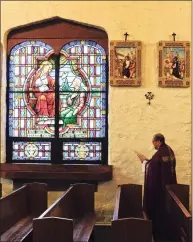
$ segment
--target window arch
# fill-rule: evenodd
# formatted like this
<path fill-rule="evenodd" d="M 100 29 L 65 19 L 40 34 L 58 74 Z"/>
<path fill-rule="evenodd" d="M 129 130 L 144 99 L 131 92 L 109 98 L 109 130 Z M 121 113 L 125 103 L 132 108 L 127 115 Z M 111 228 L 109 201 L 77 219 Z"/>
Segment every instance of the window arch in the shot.
<path fill-rule="evenodd" d="M 23 40 L 25 35 L 25 31 L 19 33 L 19 37 L 13 31 L 10 39 L 8 39 L 8 45 L 10 49 L 8 60 L 7 114 L 7 162 L 22 162 L 59 163 L 106 164 L 108 159 L 108 115 L 107 117 L 108 96 L 107 73 L 108 75 L 107 58 L 107 43 L 108 39 L 101 38 L 97 30 L 72 23 L 59 19 L 55 19 L 50 28 L 54 28 L 54 25 L 60 24 L 61 29 L 57 36 L 52 36 L 49 26 L 46 30 L 39 32 L 38 39 L 33 37 L 34 31 L 37 32 L 38 26 L 32 28 L 31 33 L 31 37 L 28 31 L 25 41 L 19 42 L 20 38 Z M 81 38 L 74 38 L 76 28 L 83 28 L 83 32 Z M 68 33 L 68 37 L 60 36 L 60 33 L 66 33 L 65 28 L 69 29 L 69 25 L 73 25 L 74 29 Z M 83 38 L 86 32 L 88 37 Z M 74 37 L 69 39 L 70 34 Z M 88 38 L 90 33 L 91 38 Z"/>

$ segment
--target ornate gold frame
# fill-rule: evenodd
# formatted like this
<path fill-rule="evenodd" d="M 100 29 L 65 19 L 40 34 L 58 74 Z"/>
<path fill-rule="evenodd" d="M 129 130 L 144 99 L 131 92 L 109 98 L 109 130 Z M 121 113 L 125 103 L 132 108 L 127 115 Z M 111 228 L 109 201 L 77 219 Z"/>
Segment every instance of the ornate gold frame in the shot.
<path fill-rule="evenodd" d="M 111 41 L 110 44 L 110 85 L 113 86 L 141 86 L 141 41 Z M 135 78 L 131 78 L 117 77 L 116 72 L 116 48 L 118 47 L 129 48 L 134 47 L 132 48 L 136 48 L 136 76 Z"/>
<path fill-rule="evenodd" d="M 160 41 L 159 44 L 158 48 L 159 50 L 159 71 L 158 76 L 159 74 L 159 80 L 158 85 L 161 87 L 189 87 L 190 85 L 190 42 L 188 41 Z M 179 47 L 184 48 L 185 48 L 185 62 L 184 77 L 182 80 L 173 78 L 173 77 L 168 78 L 164 76 L 164 65 L 163 61 L 164 57 L 164 47 L 175 48 Z"/>

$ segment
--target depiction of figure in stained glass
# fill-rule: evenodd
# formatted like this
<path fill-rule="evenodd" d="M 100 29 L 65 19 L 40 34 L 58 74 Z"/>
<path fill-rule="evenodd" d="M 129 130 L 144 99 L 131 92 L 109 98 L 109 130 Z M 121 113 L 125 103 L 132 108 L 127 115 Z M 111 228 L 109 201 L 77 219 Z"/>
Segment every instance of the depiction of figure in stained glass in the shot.
<path fill-rule="evenodd" d="M 59 84 L 59 99 L 61 103 L 59 126 L 59 137 L 66 138 L 87 138 L 104 137 L 106 124 L 105 118 L 106 88 L 106 56 L 103 48 L 95 42 L 91 41 L 72 41 L 64 46 L 61 51 L 60 61 Z"/>
<path fill-rule="evenodd" d="M 52 64 L 48 61 L 43 61 L 39 69 L 35 75 L 33 77 L 32 82 L 31 89 L 34 93 L 34 95 L 37 99 L 35 109 L 38 116 L 53 117 L 54 117 L 55 113 L 55 93 L 53 92 L 55 87 L 55 81 L 49 74 L 49 73 L 52 69 Z"/>
<path fill-rule="evenodd" d="M 72 82 L 71 86 L 69 86 L 67 79 L 63 86 L 62 91 L 68 92 L 71 91 L 75 91 L 66 95 L 62 95 L 63 97 L 61 113 L 61 118 L 63 122 L 63 127 L 64 127 L 68 124 L 76 124 L 77 122 L 77 115 L 85 105 L 85 101 L 86 97 L 85 90 L 82 86 L 81 79 L 77 77 L 76 76 Z"/>

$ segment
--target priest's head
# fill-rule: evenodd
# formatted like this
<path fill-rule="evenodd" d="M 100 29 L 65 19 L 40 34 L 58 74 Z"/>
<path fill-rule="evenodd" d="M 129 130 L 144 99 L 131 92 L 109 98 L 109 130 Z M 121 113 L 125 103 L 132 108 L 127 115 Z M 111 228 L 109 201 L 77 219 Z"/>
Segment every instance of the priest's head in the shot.
<path fill-rule="evenodd" d="M 157 151 L 161 145 L 165 143 L 165 137 L 160 133 L 156 134 L 153 136 L 152 142 L 154 146 L 154 147 Z"/>

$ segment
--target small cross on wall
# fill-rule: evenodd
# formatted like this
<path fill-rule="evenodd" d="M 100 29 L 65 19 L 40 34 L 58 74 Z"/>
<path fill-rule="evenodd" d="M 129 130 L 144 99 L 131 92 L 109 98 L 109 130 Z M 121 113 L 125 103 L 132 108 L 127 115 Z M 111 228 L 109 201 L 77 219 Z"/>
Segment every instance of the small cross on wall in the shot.
<path fill-rule="evenodd" d="M 172 35 L 173 37 L 173 41 L 175 41 L 176 34 L 174 33 Z"/>
<path fill-rule="evenodd" d="M 127 41 L 127 37 L 130 35 L 126 32 L 124 35 L 125 35 L 125 41 Z"/>

